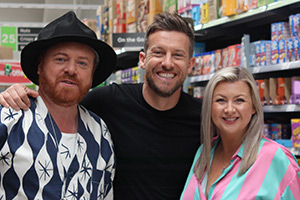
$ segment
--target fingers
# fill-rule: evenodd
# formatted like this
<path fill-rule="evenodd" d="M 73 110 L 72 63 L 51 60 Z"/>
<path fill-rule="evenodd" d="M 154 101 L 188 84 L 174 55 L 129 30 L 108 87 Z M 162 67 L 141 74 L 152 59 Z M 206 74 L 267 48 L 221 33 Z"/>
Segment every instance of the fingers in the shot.
<path fill-rule="evenodd" d="M 9 107 L 9 103 L 8 105 L 7 101 L 5 101 L 5 99 L 3 95 L 4 92 L 3 92 L 1 93 L 0 94 L 0 104 L 5 107 L 8 108 Z"/>
<path fill-rule="evenodd" d="M 30 106 L 30 101 L 27 95 L 27 91 L 29 90 L 26 86 L 19 84 L 14 84 L 8 88 L 3 92 L 0 95 L 0 102 L 3 106 L 8 107 L 8 105 L 12 107 L 13 109 L 18 110 L 22 109 L 27 111 Z"/>

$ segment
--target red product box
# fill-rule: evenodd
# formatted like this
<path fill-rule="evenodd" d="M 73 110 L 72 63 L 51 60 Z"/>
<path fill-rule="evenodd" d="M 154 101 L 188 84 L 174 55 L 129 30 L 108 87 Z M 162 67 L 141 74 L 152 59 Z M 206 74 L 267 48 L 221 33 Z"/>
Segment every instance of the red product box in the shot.
<path fill-rule="evenodd" d="M 230 66 L 237 67 L 241 65 L 241 45 L 239 44 L 234 45 L 228 46 L 228 58 L 229 56 L 228 62 L 228 66 Z"/>
<path fill-rule="evenodd" d="M 258 79 L 260 80 L 256 80 L 256 83 L 258 88 L 259 94 L 261 101 L 262 105 L 266 104 L 265 103 L 264 92 L 264 86 L 265 84 L 263 79 Z"/>
<path fill-rule="evenodd" d="M 223 68 L 226 67 L 228 67 L 229 54 L 228 49 L 229 48 L 223 48 L 222 51 L 222 64 Z"/>
<path fill-rule="evenodd" d="M 215 69 L 216 71 L 221 69 L 222 67 L 223 69 L 222 60 L 222 50 L 220 49 L 216 50 L 215 51 Z"/>

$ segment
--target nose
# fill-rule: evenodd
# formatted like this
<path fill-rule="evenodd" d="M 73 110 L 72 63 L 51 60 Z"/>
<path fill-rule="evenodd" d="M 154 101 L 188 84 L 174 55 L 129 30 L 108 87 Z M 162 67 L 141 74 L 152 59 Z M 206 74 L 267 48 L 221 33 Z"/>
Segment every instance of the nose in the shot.
<path fill-rule="evenodd" d="M 171 69 L 173 66 L 172 55 L 169 53 L 168 53 L 163 57 L 162 66 L 166 69 Z"/>
<path fill-rule="evenodd" d="M 226 112 L 224 113 L 235 113 L 236 112 L 236 108 L 234 106 L 232 102 L 228 102 L 227 106 L 226 106 L 224 111 Z"/>
<path fill-rule="evenodd" d="M 71 61 L 67 63 L 64 68 L 64 72 L 69 74 L 72 75 L 77 74 L 77 72 L 76 63 L 72 61 Z"/>

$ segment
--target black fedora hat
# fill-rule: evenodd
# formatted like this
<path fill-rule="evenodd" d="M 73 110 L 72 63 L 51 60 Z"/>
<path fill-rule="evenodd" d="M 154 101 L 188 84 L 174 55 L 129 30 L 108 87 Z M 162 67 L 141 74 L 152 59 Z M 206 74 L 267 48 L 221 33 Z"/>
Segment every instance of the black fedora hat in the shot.
<path fill-rule="evenodd" d="M 24 73 L 32 82 L 38 85 L 39 83 L 39 77 L 37 73 L 40 55 L 51 46 L 58 43 L 71 41 L 85 44 L 93 48 L 97 53 L 99 57 L 99 62 L 94 73 L 92 87 L 94 87 L 98 85 L 107 79 L 113 71 L 115 67 L 117 59 L 116 53 L 114 51 L 109 45 L 102 41 L 98 39 L 94 31 L 89 28 L 78 19 L 73 11 L 71 11 L 51 22 L 41 30 L 38 36 L 37 40 L 30 43 L 24 47 L 21 53 L 21 66 Z"/>

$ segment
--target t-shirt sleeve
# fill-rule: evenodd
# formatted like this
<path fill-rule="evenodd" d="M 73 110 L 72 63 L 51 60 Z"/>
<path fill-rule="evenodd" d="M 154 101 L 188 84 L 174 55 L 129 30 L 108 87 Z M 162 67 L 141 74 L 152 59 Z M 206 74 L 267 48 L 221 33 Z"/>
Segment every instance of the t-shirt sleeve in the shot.
<path fill-rule="evenodd" d="M 105 86 L 99 87 L 94 89 L 89 92 L 88 93 L 81 102 L 80 104 L 82 105 L 89 110 L 101 117 L 101 113 L 104 112 L 105 108 L 108 107 L 108 103 L 113 103 L 109 101 L 111 100 L 111 85 L 107 86 Z"/>

